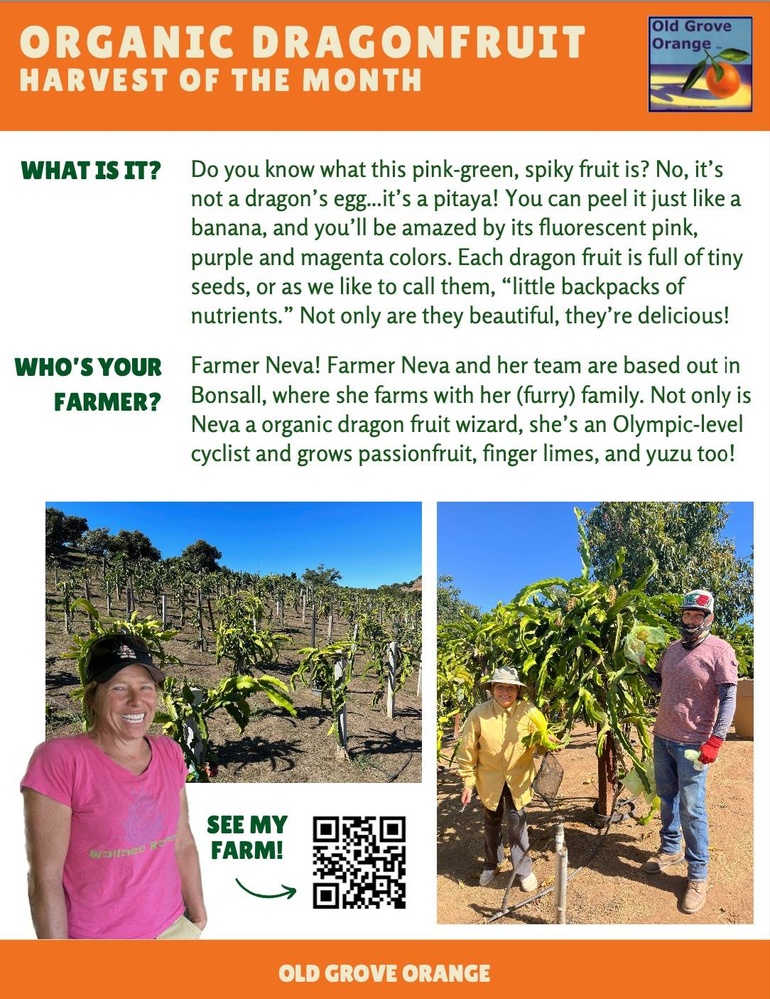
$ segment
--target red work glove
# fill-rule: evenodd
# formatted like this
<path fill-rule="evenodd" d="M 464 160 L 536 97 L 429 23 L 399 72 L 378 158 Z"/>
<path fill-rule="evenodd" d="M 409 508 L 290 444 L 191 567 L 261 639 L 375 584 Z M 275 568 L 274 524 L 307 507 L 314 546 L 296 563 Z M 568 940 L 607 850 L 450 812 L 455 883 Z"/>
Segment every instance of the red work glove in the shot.
<path fill-rule="evenodd" d="M 717 759 L 718 751 L 724 740 L 712 735 L 701 747 L 701 752 L 699 758 L 699 762 L 706 764 L 711 764 Z"/>

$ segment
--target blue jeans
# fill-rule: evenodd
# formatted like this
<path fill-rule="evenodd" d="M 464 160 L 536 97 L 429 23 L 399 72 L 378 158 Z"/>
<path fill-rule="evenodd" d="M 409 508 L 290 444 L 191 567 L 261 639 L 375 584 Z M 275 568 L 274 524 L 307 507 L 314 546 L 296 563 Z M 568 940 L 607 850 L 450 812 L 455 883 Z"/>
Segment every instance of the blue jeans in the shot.
<path fill-rule="evenodd" d="M 706 788 L 707 766 L 699 771 L 684 755 L 685 750 L 699 748 L 691 745 L 685 745 L 655 736 L 654 741 L 654 764 L 657 793 L 661 801 L 661 851 L 665 853 L 678 853 L 681 847 L 681 835 L 685 842 L 685 856 L 688 866 L 688 876 L 690 880 L 707 881 L 709 840 L 706 807 Z"/>

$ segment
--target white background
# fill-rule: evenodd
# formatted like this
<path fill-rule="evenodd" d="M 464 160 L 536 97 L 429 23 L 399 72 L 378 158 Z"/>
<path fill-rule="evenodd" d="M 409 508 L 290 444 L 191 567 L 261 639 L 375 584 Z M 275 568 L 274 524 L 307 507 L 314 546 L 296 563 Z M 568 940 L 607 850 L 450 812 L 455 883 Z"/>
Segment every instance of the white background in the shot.
<path fill-rule="evenodd" d="M 32 937 L 27 909 L 19 780 L 32 749 L 44 736 L 44 505 L 47 500 L 406 500 L 422 502 L 425 627 L 423 785 L 214 785 L 189 787 L 193 827 L 201 853 L 212 937 L 333 938 L 596 936 L 649 937 L 661 934 L 654 926 L 493 926 L 437 926 L 435 908 L 434 658 L 436 502 L 450 500 L 729 500 L 755 503 L 757 641 L 756 760 L 767 762 L 768 683 L 761 666 L 767 661 L 768 551 L 768 143 L 765 135 L 578 134 L 124 134 L 7 134 L 0 169 L 5 209 L 1 240 L 5 319 L 3 378 L 6 549 L 3 588 L 8 688 L 1 793 L 6 805 L 2 836 L 6 903 L 0 916 L 0 937 Z M 446 158 L 454 162 L 626 161 L 716 159 L 726 170 L 715 190 L 740 192 L 745 208 L 723 214 L 686 211 L 703 235 L 696 243 L 745 253 L 743 264 L 735 274 L 705 268 L 689 273 L 687 305 L 731 309 L 731 323 L 721 327 L 638 328 L 442 327 L 372 330 L 359 327 L 192 327 L 187 320 L 192 307 L 254 307 L 254 302 L 191 299 L 189 253 L 215 244 L 189 238 L 192 191 L 227 189 L 227 185 L 191 179 L 190 162 L 355 162 L 394 158 L 406 163 Z M 189 451 L 203 442 L 190 432 L 190 357 L 261 358 L 266 353 L 297 359 L 330 353 L 357 358 L 477 358 L 485 356 L 599 358 L 733 357 L 742 367 L 740 383 L 754 397 L 731 464 L 652 467 L 574 464 L 510 468 L 504 465 L 289 466 L 222 465 L 202 469 L 189 460 Z M 232 881 L 253 879 L 248 862 L 208 862 L 207 814 L 288 814 L 282 863 L 260 863 L 260 886 L 273 880 L 303 888 L 309 884 L 310 816 L 346 813 L 352 808 L 359 814 L 406 814 L 409 832 L 408 909 L 353 914 L 312 912 L 309 892 L 261 910 Z M 161 384 L 99 385 L 92 379 L 17 378 L 12 364 L 15 356 L 154 356 L 163 359 Z M 21 159 L 160 160 L 162 167 L 155 182 L 22 181 Z M 54 390 L 159 389 L 164 399 L 155 415 L 54 413 Z M 761 937 L 768 933 L 768 858 L 757 849 L 754 926 L 666 926 L 666 936 Z M 757 763 L 756 843 L 764 844 L 770 832 L 762 763 Z M 650 381 L 616 376 L 602 387 L 647 387 Z M 302 385 L 335 388 L 352 379 L 323 378 Z M 397 181 L 370 180 L 373 201 L 384 186 L 407 188 Z M 506 181 L 465 184 L 468 189 L 504 188 Z M 338 181 L 339 190 L 362 189 L 367 181 Z M 468 300 L 456 299 L 436 306 L 467 308 Z M 441 191 L 451 183 L 437 180 L 423 189 Z M 418 386 L 449 384 L 454 379 L 438 378 Z M 617 439 L 608 446 L 631 446 L 633 439 Z M 428 436 L 414 446 L 433 446 L 436 436 Z M 598 182 L 596 190 L 616 190 L 618 185 Z M 630 247 L 632 239 L 602 242 Z M 336 243 L 325 250 L 361 248 Z M 667 189 L 691 189 L 693 180 Z M 419 387 L 399 377 L 398 387 Z M 221 379 L 215 387 L 239 387 Z"/>

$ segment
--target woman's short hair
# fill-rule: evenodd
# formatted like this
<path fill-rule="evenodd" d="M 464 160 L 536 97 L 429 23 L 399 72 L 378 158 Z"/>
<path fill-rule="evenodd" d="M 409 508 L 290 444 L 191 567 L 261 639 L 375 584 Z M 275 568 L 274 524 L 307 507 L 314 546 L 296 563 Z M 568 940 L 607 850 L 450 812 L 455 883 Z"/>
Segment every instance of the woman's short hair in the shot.
<path fill-rule="evenodd" d="M 83 709 L 83 714 L 87 729 L 92 728 L 96 718 L 95 704 L 96 692 L 99 686 L 97 681 L 92 680 L 86 684 L 83 693 L 82 705 Z"/>

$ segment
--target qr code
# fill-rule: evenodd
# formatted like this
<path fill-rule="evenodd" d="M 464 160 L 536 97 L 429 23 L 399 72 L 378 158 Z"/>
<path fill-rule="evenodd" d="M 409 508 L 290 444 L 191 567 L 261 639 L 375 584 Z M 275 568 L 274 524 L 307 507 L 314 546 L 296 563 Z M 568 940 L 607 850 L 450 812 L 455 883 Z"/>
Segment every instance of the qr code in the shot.
<path fill-rule="evenodd" d="M 313 817 L 313 908 L 320 909 L 405 908 L 406 836 L 406 817 Z"/>

